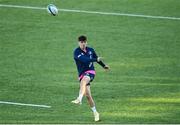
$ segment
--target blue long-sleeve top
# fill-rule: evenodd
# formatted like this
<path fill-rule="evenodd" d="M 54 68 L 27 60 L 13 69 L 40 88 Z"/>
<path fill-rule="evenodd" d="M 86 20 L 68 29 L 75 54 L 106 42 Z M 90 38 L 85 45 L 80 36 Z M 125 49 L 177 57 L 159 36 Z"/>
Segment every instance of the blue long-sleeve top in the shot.
<path fill-rule="evenodd" d="M 98 55 L 97 57 L 96 53 L 93 48 L 87 47 L 86 48 L 86 52 L 84 51 L 79 47 L 75 49 L 74 52 L 74 58 L 77 68 L 79 76 L 80 76 L 85 72 L 89 70 L 95 70 L 93 62 L 97 62 Z"/>

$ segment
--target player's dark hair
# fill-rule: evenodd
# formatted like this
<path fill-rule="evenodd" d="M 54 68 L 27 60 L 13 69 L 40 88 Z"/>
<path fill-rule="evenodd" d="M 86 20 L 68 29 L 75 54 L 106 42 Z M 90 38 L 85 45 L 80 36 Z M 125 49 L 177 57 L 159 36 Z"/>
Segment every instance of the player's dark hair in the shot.
<path fill-rule="evenodd" d="M 87 37 L 83 35 L 78 37 L 78 41 L 86 41 L 87 39 Z"/>

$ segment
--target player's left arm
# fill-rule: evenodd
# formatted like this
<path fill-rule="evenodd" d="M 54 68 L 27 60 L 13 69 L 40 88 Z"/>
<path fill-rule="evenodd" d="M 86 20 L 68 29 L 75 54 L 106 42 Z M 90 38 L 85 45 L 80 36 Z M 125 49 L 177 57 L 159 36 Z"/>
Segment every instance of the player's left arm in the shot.
<path fill-rule="evenodd" d="M 97 56 L 96 52 L 93 50 L 93 58 L 97 58 L 97 63 L 100 65 L 105 69 L 109 69 L 109 66 L 105 64 L 102 60 L 102 58 Z"/>

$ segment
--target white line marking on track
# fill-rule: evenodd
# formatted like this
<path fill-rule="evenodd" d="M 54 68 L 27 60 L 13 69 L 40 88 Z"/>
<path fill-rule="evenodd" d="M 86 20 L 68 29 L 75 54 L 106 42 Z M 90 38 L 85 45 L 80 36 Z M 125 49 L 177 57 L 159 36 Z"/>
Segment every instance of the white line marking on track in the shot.
<path fill-rule="evenodd" d="M 158 16 L 147 15 L 135 14 L 119 13 L 104 12 L 92 11 L 79 10 L 67 9 L 58 9 L 59 11 L 70 12 L 80 13 L 95 14 L 106 15 L 119 16 L 123 16 L 134 17 L 147 18 L 156 19 L 160 19 L 175 20 L 180 20 L 180 17 L 174 17 Z M 17 8 L 31 9 L 44 10 L 47 8 L 45 7 L 36 7 L 28 6 L 12 5 L 0 4 L 0 7 L 4 7 Z"/>
<path fill-rule="evenodd" d="M 51 108 L 51 106 L 44 105 L 30 104 L 20 103 L 12 102 L 0 101 L 0 104 L 4 104 L 15 105 L 25 106 L 38 107 L 47 108 Z"/>

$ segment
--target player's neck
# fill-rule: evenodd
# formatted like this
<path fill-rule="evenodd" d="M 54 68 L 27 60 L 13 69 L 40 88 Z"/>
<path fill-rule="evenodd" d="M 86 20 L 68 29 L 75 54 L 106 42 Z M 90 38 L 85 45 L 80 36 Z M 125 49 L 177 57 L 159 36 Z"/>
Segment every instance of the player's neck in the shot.
<path fill-rule="evenodd" d="M 86 48 L 86 47 L 80 49 L 85 52 L 87 51 Z"/>

